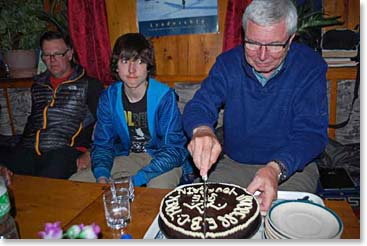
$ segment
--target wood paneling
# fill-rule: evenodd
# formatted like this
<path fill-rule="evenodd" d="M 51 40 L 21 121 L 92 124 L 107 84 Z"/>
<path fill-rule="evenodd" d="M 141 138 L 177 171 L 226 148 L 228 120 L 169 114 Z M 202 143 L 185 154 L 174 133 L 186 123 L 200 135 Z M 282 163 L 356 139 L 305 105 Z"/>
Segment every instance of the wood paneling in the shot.
<path fill-rule="evenodd" d="M 344 25 L 335 27 L 335 26 L 325 28 L 325 30 L 333 29 L 338 28 L 343 28 L 354 29 L 355 26 L 360 23 L 360 1 L 358 0 L 325 0 L 323 1 L 324 7 L 324 11 L 327 15 L 332 16 L 337 15 L 337 16 L 341 15 L 341 20 L 344 21 Z"/>
<path fill-rule="evenodd" d="M 138 28 L 137 24 L 136 5 L 136 0 L 105 0 L 108 20 L 108 25 L 111 45 L 112 49 L 117 38 L 121 35 L 125 33 L 132 32 L 137 32 Z"/>
<path fill-rule="evenodd" d="M 225 15 L 227 4 L 227 0 L 218 0 L 219 33 L 215 33 L 184 35 L 153 37 L 152 40 L 155 49 L 157 68 L 157 77 L 165 79 L 190 79 L 197 82 L 207 75 L 211 67 L 215 61 L 216 56 L 220 54 L 222 50 L 224 23 Z M 111 45 L 112 48 L 116 39 L 121 35 L 125 33 L 138 31 L 136 12 L 136 0 L 106 0 L 106 5 Z M 186 81 L 184 80 L 174 80 L 177 81 Z M 166 83 L 171 81 L 162 81 Z"/>
<path fill-rule="evenodd" d="M 218 0 L 219 33 L 180 35 L 155 37 L 151 39 L 155 48 L 157 68 L 157 77 L 163 82 L 171 83 L 180 81 L 187 82 L 200 82 L 208 73 L 215 60 L 216 56 L 220 54 L 222 50 L 224 24 L 227 5 L 227 0 Z M 125 33 L 138 31 L 136 11 L 136 0 L 106 0 L 111 47 L 119 36 Z M 342 20 L 346 22 L 343 27 L 352 28 L 360 22 L 360 5 L 359 0 L 324 0 L 324 10 L 329 15 L 342 15 Z"/>

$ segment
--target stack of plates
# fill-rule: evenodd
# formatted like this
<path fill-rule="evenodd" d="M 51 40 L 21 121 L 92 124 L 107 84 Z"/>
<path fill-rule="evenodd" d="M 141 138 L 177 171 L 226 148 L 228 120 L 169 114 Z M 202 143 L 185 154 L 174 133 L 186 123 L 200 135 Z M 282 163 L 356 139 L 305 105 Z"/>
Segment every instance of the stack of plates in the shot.
<path fill-rule="evenodd" d="M 341 219 L 331 210 L 321 205 L 306 201 L 295 200 L 291 201 L 285 201 L 275 204 L 269 211 L 264 221 L 264 232 L 263 237 L 267 239 L 333 239 L 340 238 L 343 230 L 343 225 Z"/>

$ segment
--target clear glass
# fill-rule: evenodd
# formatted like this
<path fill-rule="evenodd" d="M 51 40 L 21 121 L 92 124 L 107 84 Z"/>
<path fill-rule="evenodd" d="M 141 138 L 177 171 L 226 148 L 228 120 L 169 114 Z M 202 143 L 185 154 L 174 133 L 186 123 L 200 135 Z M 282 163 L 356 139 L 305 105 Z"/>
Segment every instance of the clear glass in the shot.
<path fill-rule="evenodd" d="M 134 199 L 134 187 L 132 179 L 132 176 L 129 176 L 129 173 L 125 172 L 121 171 L 123 172 L 119 172 L 112 174 L 109 181 L 112 189 L 120 190 L 121 189 L 127 189 L 129 192 L 129 197 L 130 201 L 133 201 Z"/>
<path fill-rule="evenodd" d="M 103 200 L 105 212 L 105 216 L 106 220 L 108 226 L 114 229 L 121 229 L 127 226 L 131 219 L 130 211 L 130 207 L 129 194 L 128 190 L 122 188 L 114 192 L 110 191 L 106 191 L 103 196 Z"/>

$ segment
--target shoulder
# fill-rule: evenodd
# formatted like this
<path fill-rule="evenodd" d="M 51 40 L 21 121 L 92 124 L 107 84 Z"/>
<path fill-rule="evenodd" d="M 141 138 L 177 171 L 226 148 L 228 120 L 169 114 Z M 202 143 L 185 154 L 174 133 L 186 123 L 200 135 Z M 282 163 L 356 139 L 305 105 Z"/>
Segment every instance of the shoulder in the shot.
<path fill-rule="evenodd" d="M 149 79 L 148 93 L 147 91 L 148 98 L 156 100 L 161 100 L 162 98 L 163 97 L 171 92 L 172 93 L 174 92 L 168 85 L 158 81 L 152 78 Z"/>
<path fill-rule="evenodd" d="M 122 88 L 122 81 L 115 81 L 107 87 L 104 91 L 104 92 L 102 93 L 111 95 L 116 95 Z"/>
<path fill-rule="evenodd" d="M 242 58 L 244 54 L 244 50 L 242 45 L 239 45 L 222 53 L 217 57 L 217 60 L 227 60 L 240 59 Z"/>
<path fill-rule="evenodd" d="M 161 82 L 153 78 L 150 78 L 149 81 L 149 88 L 155 91 L 156 91 L 160 92 L 158 91 L 166 92 L 170 90 L 171 89 L 168 85 Z"/>
<path fill-rule="evenodd" d="M 244 65 L 244 50 L 242 45 L 239 45 L 229 50 L 224 52 L 217 56 L 216 61 L 213 67 L 211 68 L 214 70 L 218 70 L 222 71 L 223 69 L 226 70 L 237 70 L 243 63 Z"/>
<path fill-rule="evenodd" d="M 296 61 L 298 65 L 314 67 L 316 66 L 327 67 L 327 65 L 325 61 L 320 54 L 315 51 L 308 46 L 300 43 L 295 42 L 290 46 L 289 57 L 290 57 L 292 61 Z"/>

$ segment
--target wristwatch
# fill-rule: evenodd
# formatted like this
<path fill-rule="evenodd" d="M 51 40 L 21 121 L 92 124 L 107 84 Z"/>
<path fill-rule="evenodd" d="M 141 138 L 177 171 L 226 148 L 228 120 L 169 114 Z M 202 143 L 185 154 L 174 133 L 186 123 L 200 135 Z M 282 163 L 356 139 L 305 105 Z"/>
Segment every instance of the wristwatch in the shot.
<path fill-rule="evenodd" d="M 279 175 L 278 176 L 278 183 L 282 183 L 283 181 L 287 179 L 287 171 L 286 167 L 284 163 L 278 160 L 272 160 L 272 162 L 274 162 L 278 164 L 280 171 Z"/>

